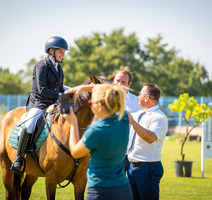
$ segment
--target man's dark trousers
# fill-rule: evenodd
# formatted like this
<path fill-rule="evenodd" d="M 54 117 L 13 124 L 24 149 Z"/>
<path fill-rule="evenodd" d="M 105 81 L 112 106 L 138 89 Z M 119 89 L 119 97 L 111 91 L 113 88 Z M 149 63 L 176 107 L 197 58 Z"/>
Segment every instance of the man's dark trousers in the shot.
<path fill-rule="evenodd" d="M 133 167 L 131 163 L 129 168 L 128 175 L 134 198 L 134 200 L 158 200 L 159 198 L 159 184 L 161 179 L 163 175 L 163 167 L 161 162 L 156 162 L 158 163 L 147 164 L 143 164 L 139 166 L 135 167 Z"/>

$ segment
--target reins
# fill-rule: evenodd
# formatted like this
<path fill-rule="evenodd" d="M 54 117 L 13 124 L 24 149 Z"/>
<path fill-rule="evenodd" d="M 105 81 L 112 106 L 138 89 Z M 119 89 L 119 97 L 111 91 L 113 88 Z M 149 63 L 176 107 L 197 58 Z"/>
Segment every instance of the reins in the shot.
<path fill-rule="evenodd" d="M 87 128 L 83 128 L 79 127 L 80 130 L 87 130 Z"/>
<path fill-rule="evenodd" d="M 18 125 L 17 126 L 19 127 L 26 122 L 31 119 L 40 114 L 44 111 L 45 114 L 46 109 L 43 110 L 31 117 L 27 119 Z"/>
<path fill-rule="evenodd" d="M 44 111 L 45 114 L 46 112 L 49 108 L 48 106 L 46 109 L 44 109 L 38 113 L 31 117 L 27 119 L 18 125 L 18 127 L 19 127 L 26 122 L 31 119 L 40 114 Z M 51 104 L 54 106 L 59 105 L 57 103 L 53 103 L 55 104 Z"/>
<path fill-rule="evenodd" d="M 49 126 L 47 122 L 47 120 L 48 119 L 44 118 L 49 134 L 58 146 L 68 155 L 72 158 L 73 158 L 75 163 L 74 171 L 71 177 L 68 182 L 68 183 L 64 184 L 66 185 L 62 185 L 59 183 L 58 185 L 60 186 L 56 188 L 64 188 L 70 184 L 76 172 L 81 161 L 81 157 L 80 159 L 74 159 L 72 155 L 71 154 L 71 153 L 58 139 L 52 132 L 50 127 Z M 47 110 L 47 114 L 48 112 L 48 108 L 47 108 L 42 111 L 36 114 L 30 118 L 22 122 L 19 126 L 20 126 L 26 122 L 28 120 L 34 117 L 44 111 L 45 114 Z M 80 130 L 85 130 L 88 128 L 83 128 L 79 127 Z M 58 104 L 55 104 L 57 103 L 53 104 L 54 106 Z M 43 173 L 42 169 L 41 170 Z"/>
<path fill-rule="evenodd" d="M 80 159 L 74 159 L 73 157 L 70 152 L 58 139 L 52 132 L 48 124 L 49 123 L 46 123 L 47 127 L 48 130 L 50 135 L 57 145 L 67 154 L 72 158 L 73 158 L 75 163 L 75 166 L 74 171 L 69 181 L 66 185 L 63 186 L 59 183 L 58 185 L 60 186 L 56 188 L 64 188 L 70 184 L 74 176 L 79 165 L 81 161 L 81 157 Z"/>

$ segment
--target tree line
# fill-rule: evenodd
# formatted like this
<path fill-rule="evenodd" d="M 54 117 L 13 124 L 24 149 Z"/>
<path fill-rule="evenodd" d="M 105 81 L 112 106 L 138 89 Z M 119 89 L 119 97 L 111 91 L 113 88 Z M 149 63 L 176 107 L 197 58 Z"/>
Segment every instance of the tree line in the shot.
<path fill-rule="evenodd" d="M 153 38 L 148 38 L 146 43 L 141 43 L 134 32 L 128 35 L 124 34 L 124 29 L 117 29 L 108 34 L 104 33 L 93 33 L 89 36 L 84 36 L 75 40 L 73 46 L 69 46 L 71 51 L 67 53 L 62 64 L 65 78 L 64 84 L 71 87 L 81 84 L 89 78 L 88 73 L 90 72 L 97 76 L 103 75 L 109 77 L 121 66 L 129 66 L 134 74 L 133 83 L 131 87 L 136 95 L 142 87 L 142 84 L 149 82 L 157 84 L 162 90 L 162 96 L 178 96 L 183 93 L 187 93 L 191 96 L 212 96 L 212 81 L 209 76 L 207 71 L 204 66 L 197 62 L 196 63 L 188 59 L 178 56 L 178 50 L 174 47 L 169 47 L 169 45 L 163 41 L 163 37 L 159 34 Z M 26 70 L 20 70 L 17 74 L 13 74 L 7 69 L 0 68 L 0 94 L 29 94 L 31 90 L 32 74 L 33 68 L 37 61 L 33 58 L 28 62 Z"/>

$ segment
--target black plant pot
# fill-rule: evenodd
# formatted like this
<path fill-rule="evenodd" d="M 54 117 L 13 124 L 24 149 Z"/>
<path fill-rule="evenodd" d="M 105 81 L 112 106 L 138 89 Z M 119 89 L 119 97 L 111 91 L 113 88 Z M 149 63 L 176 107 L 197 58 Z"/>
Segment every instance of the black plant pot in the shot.
<path fill-rule="evenodd" d="M 193 161 L 176 161 L 178 160 L 174 161 L 175 163 L 175 173 L 176 177 L 191 177 L 192 175 L 192 167 Z"/>

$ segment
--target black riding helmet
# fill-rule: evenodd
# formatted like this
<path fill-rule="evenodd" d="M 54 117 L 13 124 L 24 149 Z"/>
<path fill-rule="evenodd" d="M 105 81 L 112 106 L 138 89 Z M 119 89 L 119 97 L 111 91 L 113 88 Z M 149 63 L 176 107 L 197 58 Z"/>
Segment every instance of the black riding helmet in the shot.
<path fill-rule="evenodd" d="M 45 48 L 45 52 L 48 54 L 50 54 L 49 51 L 50 48 L 54 49 L 54 55 L 52 56 L 54 56 L 56 63 L 57 61 L 55 57 L 55 49 L 64 49 L 70 51 L 68 48 L 68 44 L 65 39 L 61 38 L 63 37 L 56 36 L 54 36 L 50 38 L 46 41 Z"/>

